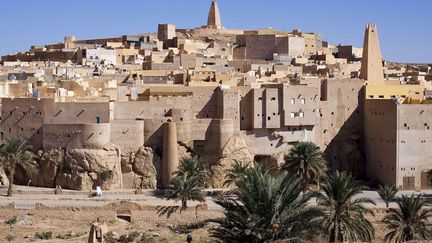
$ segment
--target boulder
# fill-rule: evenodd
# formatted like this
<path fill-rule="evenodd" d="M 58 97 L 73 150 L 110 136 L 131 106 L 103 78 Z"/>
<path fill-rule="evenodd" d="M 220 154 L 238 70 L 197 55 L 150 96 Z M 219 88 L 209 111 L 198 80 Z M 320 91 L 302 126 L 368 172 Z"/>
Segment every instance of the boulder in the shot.
<path fill-rule="evenodd" d="M 55 187 L 55 180 L 56 176 L 62 165 L 64 161 L 64 151 L 59 149 L 52 149 L 54 150 L 49 150 L 40 154 L 37 163 L 37 171 L 36 175 L 31 175 L 32 184 L 43 187 Z"/>
<path fill-rule="evenodd" d="M 65 152 L 63 164 L 56 178 L 55 183 L 63 188 L 86 191 L 92 189 L 98 185 L 106 190 L 117 189 L 121 188 L 122 184 L 120 160 L 119 151 L 114 147 L 108 147 L 110 148 L 98 149 L 72 149 Z"/>
<path fill-rule="evenodd" d="M 192 155 L 189 151 L 188 153 L 188 148 L 185 146 L 178 144 L 177 149 L 178 153 L 178 157 L 179 161 L 181 161 L 185 159 L 193 157 L 192 156 Z"/>
<path fill-rule="evenodd" d="M 9 181 L 8 177 L 5 172 L 3 168 L 0 168 L 0 185 L 7 186 L 5 185 L 9 185 Z"/>
<path fill-rule="evenodd" d="M 161 159 L 153 149 L 148 147 L 142 147 L 134 153 L 130 153 L 126 155 L 123 155 L 122 160 L 123 186 L 125 188 L 157 189 L 158 174 L 160 176 L 161 164 Z"/>
<path fill-rule="evenodd" d="M 213 188 L 222 188 L 226 187 L 223 184 L 225 180 L 227 170 L 231 168 L 232 164 L 236 161 L 247 161 L 245 162 L 253 161 L 254 157 L 250 152 L 248 148 L 246 143 L 241 135 L 234 135 L 230 137 L 227 143 L 222 150 L 221 157 L 216 163 L 211 166 L 212 184 Z"/>

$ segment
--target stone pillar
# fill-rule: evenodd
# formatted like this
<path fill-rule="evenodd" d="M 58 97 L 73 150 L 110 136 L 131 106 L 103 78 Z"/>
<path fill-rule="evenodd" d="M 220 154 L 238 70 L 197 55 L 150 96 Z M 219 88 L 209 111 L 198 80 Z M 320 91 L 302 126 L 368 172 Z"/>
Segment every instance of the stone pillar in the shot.
<path fill-rule="evenodd" d="M 178 167 L 179 163 L 177 147 L 177 141 L 176 122 L 168 122 L 164 124 L 163 144 L 162 165 L 162 187 L 165 188 L 169 185 L 172 175 Z"/>

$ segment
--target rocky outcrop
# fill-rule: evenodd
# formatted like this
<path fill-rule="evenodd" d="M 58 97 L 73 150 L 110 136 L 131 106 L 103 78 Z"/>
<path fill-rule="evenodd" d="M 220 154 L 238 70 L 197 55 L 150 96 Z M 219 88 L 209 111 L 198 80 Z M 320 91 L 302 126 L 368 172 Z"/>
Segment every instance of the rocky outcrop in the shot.
<path fill-rule="evenodd" d="M 54 150 L 49 150 L 45 152 L 39 152 L 39 158 L 40 158 L 37 162 L 37 175 L 31 175 L 32 184 L 35 185 L 47 187 L 55 187 L 55 181 L 57 174 L 64 162 L 64 157 L 65 153 L 64 150 L 58 149 L 52 149 Z"/>
<path fill-rule="evenodd" d="M 64 161 L 59 172 L 58 173 L 55 180 L 55 184 L 65 188 L 79 190 L 90 190 L 98 186 L 108 190 L 121 188 L 122 184 L 120 158 L 119 150 L 113 146 L 109 146 L 102 149 L 75 149 L 67 150 L 64 155 Z"/>
<path fill-rule="evenodd" d="M 188 148 L 182 145 L 178 144 L 178 157 L 179 161 L 181 161 L 185 159 L 193 157 L 191 153 L 189 151 L 188 153 Z"/>
<path fill-rule="evenodd" d="M 0 168 L 0 185 L 7 186 L 5 185 L 9 185 L 9 180 L 4 170 L 2 169 L 4 168 Z"/>
<path fill-rule="evenodd" d="M 15 183 L 26 185 L 31 179 L 31 185 L 43 187 L 53 187 L 60 186 L 65 189 L 82 190 L 87 191 L 93 189 L 97 186 L 101 186 L 104 189 L 118 189 L 122 187 L 122 183 L 120 157 L 120 151 L 115 145 L 109 144 L 102 148 L 85 148 L 64 150 L 60 149 L 55 149 L 37 152 L 36 167 L 36 173 L 30 173 L 21 168 L 22 171 L 17 172 L 15 178 Z"/>
<path fill-rule="evenodd" d="M 253 156 L 248 149 L 246 143 L 243 138 L 239 135 L 233 135 L 228 141 L 224 147 L 221 154 L 221 158 L 217 162 L 211 166 L 212 184 L 213 188 L 221 188 L 225 187 L 223 184 L 225 180 L 226 176 L 226 171 L 231 168 L 232 164 L 236 161 L 253 161 L 254 157 Z"/>
<path fill-rule="evenodd" d="M 161 165 L 161 159 L 155 152 L 152 148 L 145 147 L 141 147 L 138 151 L 134 153 L 130 153 L 122 156 L 122 162 L 123 184 L 124 188 L 134 188 L 149 189 L 153 189 L 157 188 L 157 182 L 158 180 L 157 175 L 160 175 Z"/>

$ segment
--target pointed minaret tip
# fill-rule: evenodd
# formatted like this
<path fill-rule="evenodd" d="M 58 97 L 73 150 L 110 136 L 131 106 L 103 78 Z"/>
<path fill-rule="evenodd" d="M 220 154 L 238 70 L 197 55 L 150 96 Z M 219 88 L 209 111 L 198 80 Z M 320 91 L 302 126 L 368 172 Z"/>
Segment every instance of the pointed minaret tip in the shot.
<path fill-rule="evenodd" d="M 210 28 L 222 29 L 221 18 L 218 5 L 216 1 L 217 0 L 212 0 L 208 17 L 207 27 Z"/>
<path fill-rule="evenodd" d="M 375 85 L 384 85 L 384 75 L 383 71 L 381 50 L 380 45 L 377 28 L 375 23 L 368 23 L 366 27 L 364 39 L 363 52 L 360 77 L 365 80 L 370 84 Z"/>

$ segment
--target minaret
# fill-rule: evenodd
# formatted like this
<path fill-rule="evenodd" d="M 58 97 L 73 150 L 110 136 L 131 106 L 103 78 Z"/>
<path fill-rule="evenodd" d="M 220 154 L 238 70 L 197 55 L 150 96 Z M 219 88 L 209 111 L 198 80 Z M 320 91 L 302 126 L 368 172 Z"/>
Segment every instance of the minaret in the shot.
<path fill-rule="evenodd" d="M 360 78 L 367 80 L 367 84 L 378 85 L 384 85 L 384 78 L 382 60 L 382 56 L 381 52 L 376 24 L 367 24 L 365 32 L 363 50 L 363 54 L 361 66 L 361 71 Z"/>
<path fill-rule="evenodd" d="M 212 1 L 208 17 L 207 27 L 210 28 L 218 29 L 222 29 L 221 18 L 218 5 L 216 1 L 217 0 L 212 0 Z"/>

